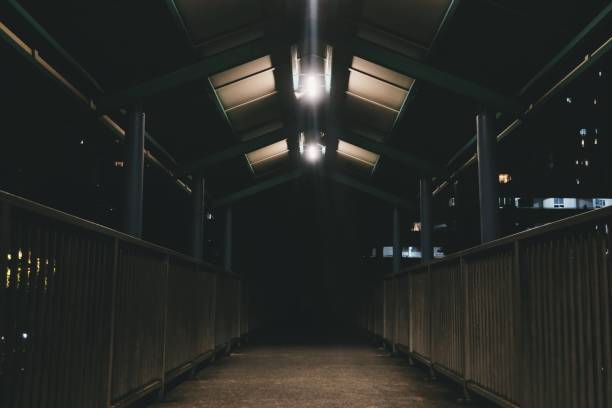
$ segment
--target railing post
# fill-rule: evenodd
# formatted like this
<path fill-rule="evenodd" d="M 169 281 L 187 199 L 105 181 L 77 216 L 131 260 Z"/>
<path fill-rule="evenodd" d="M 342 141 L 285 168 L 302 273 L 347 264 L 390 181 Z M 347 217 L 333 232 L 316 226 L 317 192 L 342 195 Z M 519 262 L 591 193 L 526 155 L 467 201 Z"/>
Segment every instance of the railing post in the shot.
<path fill-rule="evenodd" d="M 119 239 L 115 237 L 113 247 L 113 258 L 111 280 L 110 310 L 109 341 L 108 367 L 107 380 L 107 395 L 106 406 L 110 408 L 112 406 L 112 402 L 113 394 L 112 396 L 114 354 L 116 309 L 116 299 L 118 290 L 117 288 L 120 252 L 119 243 Z"/>
<path fill-rule="evenodd" d="M 463 358 L 463 388 L 464 400 L 467 402 L 471 400 L 468 389 L 468 383 L 471 378 L 471 352 L 470 319 L 469 307 L 470 303 L 469 292 L 468 269 L 467 263 L 464 257 L 460 256 L 460 273 L 462 278 L 463 288 L 463 320 L 464 318 L 463 327 L 463 339 L 464 343 Z"/>
<path fill-rule="evenodd" d="M 433 303 L 434 291 L 432 275 L 432 270 L 431 265 L 427 265 L 428 282 L 429 302 L 429 309 L 428 313 L 429 325 L 429 356 L 430 362 L 429 373 L 432 380 L 436 380 L 436 376 L 434 368 L 435 359 L 434 352 L 434 342 L 435 344 L 433 325 L 434 315 L 433 311 L 434 311 Z"/>
<path fill-rule="evenodd" d="M 129 110 L 128 117 L 128 125 L 126 135 L 126 154 L 127 158 L 125 168 L 126 169 L 124 214 L 123 229 L 125 233 L 141 238 L 143 225 L 143 194 L 144 160 L 145 120 L 145 113 L 140 105 L 136 105 Z"/>
<path fill-rule="evenodd" d="M 0 263 L 0 310 L 4 313 L 11 310 L 8 298 L 8 294 L 10 283 L 10 276 L 5 272 L 9 262 L 6 254 L 11 253 L 11 208 L 9 204 L 4 201 L 0 203 L 0 255 L 2 260 Z M 0 372 L 5 373 L 6 377 L 14 377 L 15 373 L 10 370 L 10 355 L 12 336 L 7 332 L 10 325 L 5 317 L 0 320 L 0 334 L 7 337 L 6 340 L 0 343 L 0 355 L 6 355 L 8 360 L 0 361 Z M 14 379 L 8 378 L 9 381 L 4 381 L 0 382 L 0 406 L 8 406 L 10 403 L 11 383 Z"/>
<path fill-rule="evenodd" d="M 165 262 L 165 268 L 162 279 L 164 291 L 164 294 L 162 300 L 162 331 L 161 368 L 161 373 L 160 377 L 161 383 L 160 389 L 158 395 L 158 399 L 161 400 L 164 398 L 166 390 L 166 364 L 167 330 L 168 300 L 169 283 L 170 261 L 170 255 L 165 255 L 164 264 Z"/>
<path fill-rule="evenodd" d="M 521 387 L 522 392 L 520 396 L 520 406 L 524 408 L 531 408 L 530 393 L 531 376 L 530 363 L 531 355 L 529 346 L 530 342 L 530 327 L 531 323 L 530 316 L 529 287 L 529 279 L 521 265 L 521 242 L 517 239 L 514 243 L 514 275 L 515 285 L 513 292 L 513 297 L 516 304 L 514 305 L 515 321 L 515 332 L 516 350 L 517 356 L 515 370 L 515 384 Z"/>

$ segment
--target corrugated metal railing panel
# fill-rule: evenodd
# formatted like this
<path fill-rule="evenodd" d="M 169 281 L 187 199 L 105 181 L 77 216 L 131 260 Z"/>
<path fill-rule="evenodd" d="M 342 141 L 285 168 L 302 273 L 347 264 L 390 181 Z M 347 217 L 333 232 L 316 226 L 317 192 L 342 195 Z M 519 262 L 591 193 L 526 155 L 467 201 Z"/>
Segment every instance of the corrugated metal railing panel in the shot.
<path fill-rule="evenodd" d="M 521 242 L 523 275 L 529 289 L 527 297 L 528 324 L 526 342 L 529 357 L 526 366 L 527 383 L 526 407 L 612 407 L 611 305 L 610 296 L 612 292 L 609 261 L 610 245 L 609 224 L 604 222 L 570 230 L 563 234 L 553 234 Z"/>
<path fill-rule="evenodd" d="M 516 314 L 518 298 L 515 297 L 515 289 L 519 285 L 514 266 L 514 247 L 496 248 L 496 251 L 481 253 L 465 260 L 467 291 L 469 297 L 468 308 L 468 355 L 470 371 L 467 380 L 495 393 L 509 401 L 516 403 L 520 402 L 520 386 L 517 382 L 516 370 L 519 370 L 518 345 L 519 333 L 516 332 L 515 321 L 521 317 Z"/>
<path fill-rule="evenodd" d="M 117 401 L 155 381 L 161 381 L 163 369 L 163 338 L 165 307 L 163 300 L 166 295 L 166 277 L 167 267 L 165 258 L 154 252 L 129 245 L 121 245 L 118 266 L 115 321 L 115 333 L 112 381 L 112 400 Z"/>
<path fill-rule="evenodd" d="M 79 406 L 104 407 L 106 401 L 108 366 L 105 362 L 109 352 L 110 338 L 110 312 L 112 278 L 113 240 L 21 210 L 4 206 L 2 223 L 3 235 L 1 252 L 0 311 L 0 383 L 0 406 L 8 408 L 19 407 L 74 407 Z"/>
<path fill-rule="evenodd" d="M 212 329 L 214 320 L 213 312 L 214 290 L 214 272 L 205 271 L 196 265 L 187 262 L 171 259 L 168 278 L 168 292 L 166 334 L 166 356 L 165 371 L 170 372 L 192 361 L 207 352 L 214 350 L 214 333 Z"/>
<path fill-rule="evenodd" d="M 375 328 L 374 332 L 377 336 L 382 337 L 384 336 L 384 286 L 382 282 L 376 285 L 375 296 Z"/>
<path fill-rule="evenodd" d="M 430 275 L 427 267 L 413 272 L 410 276 L 410 297 L 409 301 L 411 314 L 410 319 L 410 330 L 412 339 L 411 352 L 415 352 L 428 359 L 431 355 L 430 350 L 430 328 L 431 316 Z"/>
<path fill-rule="evenodd" d="M 215 337 L 216 346 L 226 345 L 236 338 L 240 337 L 240 306 L 241 302 L 240 297 L 240 281 L 232 275 L 228 274 L 219 274 L 217 280 L 216 322 Z"/>
<path fill-rule="evenodd" d="M 203 353 L 214 348 L 217 270 L 212 266 L 186 256 L 0 191 L 0 404 L 1 408 L 76 407 L 107 408 L 112 405 L 125 405 L 152 391 L 164 387 L 165 372 L 200 361 Z M 222 315 L 228 336 L 240 336 L 241 282 L 237 275 L 222 274 L 227 282 L 227 308 Z"/>
<path fill-rule="evenodd" d="M 250 300 L 249 295 L 248 287 L 242 281 L 241 292 L 241 300 L 240 323 L 240 332 L 241 336 L 249 332 L 249 310 L 248 305 Z"/>
<path fill-rule="evenodd" d="M 431 329 L 433 351 L 432 356 L 432 362 L 441 366 L 459 375 L 463 375 L 464 369 L 464 297 L 463 276 L 459 259 L 451 262 L 432 266 L 431 273 L 432 296 L 431 301 L 432 314 Z"/>
<path fill-rule="evenodd" d="M 394 344 L 395 334 L 395 325 L 396 323 L 395 318 L 396 306 L 395 279 L 389 279 L 384 281 L 384 325 L 383 330 L 384 328 L 383 338 L 392 344 Z"/>
<path fill-rule="evenodd" d="M 410 330 L 409 323 L 410 325 L 409 304 L 410 282 L 408 273 L 398 277 L 398 284 L 397 299 L 398 305 L 397 312 L 398 310 L 397 323 L 397 343 L 409 349 L 410 344 Z"/>

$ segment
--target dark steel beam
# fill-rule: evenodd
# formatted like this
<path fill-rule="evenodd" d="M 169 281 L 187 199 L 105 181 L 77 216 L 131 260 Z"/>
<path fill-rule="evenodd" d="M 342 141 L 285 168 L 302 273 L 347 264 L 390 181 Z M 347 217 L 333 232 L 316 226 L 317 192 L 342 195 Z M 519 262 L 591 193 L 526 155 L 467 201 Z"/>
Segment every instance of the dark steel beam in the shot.
<path fill-rule="evenodd" d="M 375 187 L 369 184 L 345 175 L 340 173 L 335 172 L 328 175 L 330 179 L 341 184 L 370 195 L 390 204 L 395 207 L 412 209 L 413 205 L 403 198 Z"/>
<path fill-rule="evenodd" d="M 498 209 L 499 205 L 498 190 L 498 178 L 496 155 L 497 143 L 495 129 L 495 116 L 493 112 L 488 109 L 484 108 L 478 113 L 476 121 L 477 127 L 477 143 L 479 186 L 481 241 L 484 243 L 497 239 L 499 235 Z"/>
<path fill-rule="evenodd" d="M 167 91 L 194 81 L 206 79 L 212 75 L 237 66 L 269 54 L 269 43 L 264 40 L 257 40 L 231 49 L 188 66 L 146 82 L 136 85 L 128 89 L 103 97 L 98 104 L 101 110 L 123 107 L 140 100 Z"/>
<path fill-rule="evenodd" d="M 401 258 L 402 254 L 400 230 L 400 219 L 399 208 L 394 207 L 393 212 L 393 264 L 392 273 L 399 273 L 401 265 Z"/>
<path fill-rule="evenodd" d="M 434 164 L 394 148 L 386 144 L 375 141 L 367 137 L 363 136 L 351 131 L 341 130 L 335 130 L 337 138 L 358 146 L 378 154 L 389 159 L 400 163 L 409 167 L 417 170 L 422 174 L 441 174 L 444 169 Z"/>
<path fill-rule="evenodd" d="M 609 52 L 612 48 L 612 37 L 609 37 L 605 42 L 594 51 L 589 54 L 585 55 L 584 59 L 564 77 L 541 96 L 536 102 L 532 104 L 527 112 L 509 125 L 497 135 L 497 142 L 499 142 L 512 133 L 523 124 L 523 120 L 533 114 L 551 99 L 557 96 L 567 87 L 581 76 Z M 441 180 L 433 194 L 436 195 L 441 191 L 449 184 L 446 180 L 452 180 L 460 173 L 472 164 L 476 162 L 477 156 L 475 152 L 470 158 L 445 180 Z M 465 146 L 458 151 L 448 163 L 448 167 L 458 159 L 462 153 L 470 149 L 476 142 L 476 136 L 474 136 Z"/>
<path fill-rule="evenodd" d="M 224 257 L 224 269 L 228 272 L 232 272 L 233 250 L 233 211 L 231 206 L 227 206 L 225 214 L 225 234 Z"/>
<path fill-rule="evenodd" d="M 432 183 L 430 178 L 427 177 L 420 180 L 420 221 L 421 225 L 420 230 L 421 246 L 422 262 L 427 262 L 433 259 L 433 232 L 432 209 Z"/>
<path fill-rule="evenodd" d="M 21 6 L 17 0 L 7 0 L 7 2 L 31 29 L 39 35 L 49 47 L 59 54 L 64 59 L 98 91 L 102 93 L 102 89 L 96 79 L 80 65 L 78 61 L 74 58 L 56 41 L 54 37 L 50 35 L 42 25 L 35 19 Z"/>
<path fill-rule="evenodd" d="M 202 173 L 208 168 L 239 156 L 288 138 L 288 129 L 282 128 L 246 141 L 232 146 L 224 150 L 209 155 L 201 159 L 187 165 L 182 170 L 181 174 L 196 173 Z"/>
<path fill-rule="evenodd" d="M 205 227 L 205 181 L 203 177 L 199 175 L 195 175 L 193 179 L 192 188 L 192 194 L 191 198 L 192 202 L 192 257 L 199 259 L 204 259 Z"/>
<path fill-rule="evenodd" d="M 219 198 L 213 201 L 212 207 L 216 208 L 228 205 L 245 199 L 267 190 L 299 178 L 306 173 L 306 169 L 298 169 L 291 172 L 271 178 L 248 187 L 244 189 Z"/>
<path fill-rule="evenodd" d="M 486 106 L 515 115 L 521 115 L 524 110 L 521 103 L 515 98 L 506 96 L 454 75 L 435 68 L 428 64 L 400 54 L 360 38 L 354 38 L 351 42 L 352 51 L 358 56 L 418 80 L 424 81 L 472 99 Z"/>
<path fill-rule="evenodd" d="M 133 106 L 128 113 L 128 127 L 126 135 L 126 168 L 124 218 L 124 232 L 138 238 L 142 238 L 143 218 L 143 189 L 144 165 L 145 114 L 140 106 Z"/>
<path fill-rule="evenodd" d="M 569 55 L 575 52 L 576 48 L 581 44 L 583 40 L 595 30 L 600 27 L 600 25 L 612 12 L 612 1 L 582 30 L 547 63 L 520 91 L 520 95 L 524 94 L 537 82 L 552 69 L 556 66 Z"/>

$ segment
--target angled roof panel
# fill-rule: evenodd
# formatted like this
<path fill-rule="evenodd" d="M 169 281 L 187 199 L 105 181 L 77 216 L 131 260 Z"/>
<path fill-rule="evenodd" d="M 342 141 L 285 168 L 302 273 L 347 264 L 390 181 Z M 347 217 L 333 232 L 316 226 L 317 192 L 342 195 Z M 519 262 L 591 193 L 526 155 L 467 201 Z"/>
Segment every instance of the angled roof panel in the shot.
<path fill-rule="evenodd" d="M 235 31 L 241 28 L 255 23 L 263 18 L 263 11 L 261 3 L 257 1 L 247 0 L 175 0 L 177 6 L 193 40 L 196 43 L 200 43 L 217 36 L 230 32 Z"/>
<path fill-rule="evenodd" d="M 210 77 L 210 81 L 214 88 L 218 88 L 228 84 L 269 69 L 272 68 L 271 56 L 267 55 L 262 57 L 230 69 L 216 74 Z"/>
<path fill-rule="evenodd" d="M 408 1 L 386 0 L 364 0 L 363 9 L 363 19 L 376 26 L 384 26 L 385 29 L 425 47 L 429 47 L 436 35 L 438 29 L 451 3 L 451 0 L 414 0 Z"/>

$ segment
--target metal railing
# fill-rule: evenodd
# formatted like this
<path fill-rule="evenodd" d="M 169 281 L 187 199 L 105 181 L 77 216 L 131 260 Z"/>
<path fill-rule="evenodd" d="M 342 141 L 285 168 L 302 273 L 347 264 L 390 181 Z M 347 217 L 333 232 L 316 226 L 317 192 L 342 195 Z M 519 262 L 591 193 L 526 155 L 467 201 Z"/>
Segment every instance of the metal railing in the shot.
<path fill-rule="evenodd" d="M 431 369 L 463 384 L 466 388 L 504 407 L 612 407 L 612 266 L 610 262 L 612 208 L 604 208 L 542 226 L 385 277 L 383 285 L 379 285 L 373 290 L 361 321 L 370 331 Z M 379 286 L 396 290 L 386 289 L 384 299 L 377 295 L 380 290 Z M 382 306 L 386 313 L 378 312 Z"/>
<path fill-rule="evenodd" d="M 100 407 L 123 406 L 151 392 L 163 391 L 165 384 L 213 355 L 216 349 L 227 349 L 249 330 L 249 321 L 241 321 L 241 314 L 247 315 L 248 302 L 239 277 L 225 272 L 209 264 L 0 191 L 0 406 L 8 408 L 35 407 Z"/>

